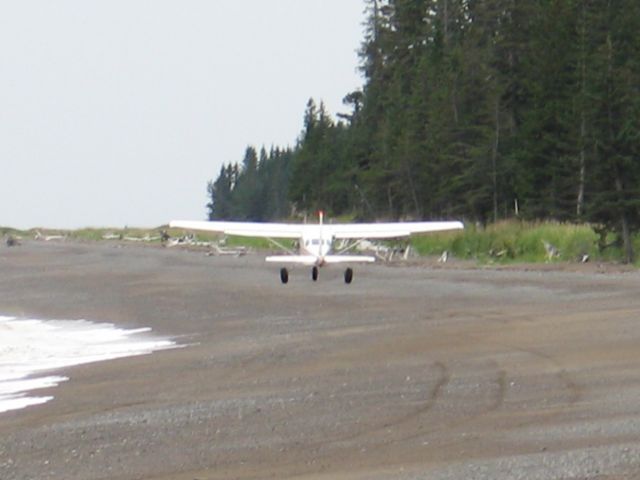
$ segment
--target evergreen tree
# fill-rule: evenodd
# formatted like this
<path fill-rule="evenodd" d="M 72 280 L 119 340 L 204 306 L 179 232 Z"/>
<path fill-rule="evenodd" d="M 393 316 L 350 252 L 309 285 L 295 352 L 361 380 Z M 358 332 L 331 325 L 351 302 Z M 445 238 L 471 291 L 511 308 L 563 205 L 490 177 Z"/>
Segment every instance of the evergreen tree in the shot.
<path fill-rule="evenodd" d="M 230 219 L 232 210 L 232 200 L 231 196 L 232 186 L 232 181 L 231 172 L 224 166 L 222 166 L 218 178 L 214 181 L 209 181 L 207 188 L 210 200 L 207 206 L 209 220 L 226 219 Z"/>
<path fill-rule="evenodd" d="M 640 162 L 640 2 L 625 0 L 367 0 L 364 39 L 359 54 L 364 87 L 346 95 L 343 102 L 351 109 L 334 122 L 323 105 L 311 100 L 307 103 L 302 131 L 294 150 L 247 150 L 241 168 L 228 166 L 209 187 L 211 218 L 270 219 L 289 216 L 292 205 L 306 213 L 321 208 L 332 214 L 350 214 L 361 219 L 458 217 L 483 223 L 515 215 L 513 205 L 517 202 L 520 216 L 533 219 L 590 220 L 599 228 L 617 233 L 628 260 L 633 258 L 631 235 L 640 228 Z"/>
<path fill-rule="evenodd" d="M 631 235 L 640 228 L 640 198 L 638 188 L 640 181 L 640 163 L 638 159 L 640 151 L 640 5 L 632 0 L 607 0 L 598 15 L 594 15 L 592 66 L 589 76 L 594 78 L 590 91 L 595 109 L 593 116 L 593 141 L 595 160 L 590 173 L 592 192 L 588 198 L 588 217 L 593 221 L 600 222 L 606 228 L 617 232 L 622 245 L 626 261 L 631 262 L 634 257 Z"/>

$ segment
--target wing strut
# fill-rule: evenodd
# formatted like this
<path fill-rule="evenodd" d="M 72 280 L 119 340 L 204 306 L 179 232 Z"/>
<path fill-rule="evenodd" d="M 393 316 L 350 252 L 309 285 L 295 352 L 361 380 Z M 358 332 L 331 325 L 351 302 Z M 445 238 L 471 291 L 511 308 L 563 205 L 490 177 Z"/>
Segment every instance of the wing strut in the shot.
<path fill-rule="evenodd" d="M 347 245 L 336 252 L 337 255 L 341 254 L 348 251 L 352 250 L 362 243 L 362 242 L 366 239 L 362 238 L 356 241 L 352 242 L 349 242 Z"/>
<path fill-rule="evenodd" d="M 279 242 L 269 237 L 263 237 L 268 241 L 277 247 L 292 255 L 296 255 L 296 252 L 286 247 Z"/>

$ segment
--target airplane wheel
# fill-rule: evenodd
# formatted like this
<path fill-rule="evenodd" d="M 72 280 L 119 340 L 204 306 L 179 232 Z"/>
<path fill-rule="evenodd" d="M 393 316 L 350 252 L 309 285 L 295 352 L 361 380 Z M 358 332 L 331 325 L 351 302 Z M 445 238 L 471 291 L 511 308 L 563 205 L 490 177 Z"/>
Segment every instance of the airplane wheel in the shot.
<path fill-rule="evenodd" d="M 312 279 L 314 282 L 317 281 L 319 272 L 317 266 L 314 266 L 312 269 Z"/>
<path fill-rule="evenodd" d="M 281 281 L 283 284 L 287 284 L 288 282 L 288 272 L 286 268 L 281 268 L 280 273 L 280 277 Z"/>
<path fill-rule="evenodd" d="M 345 271 L 344 276 L 344 280 L 346 284 L 350 284 L 352 282 L 353 278 L 353 272 L 352 268 L 347 268 Z"/>

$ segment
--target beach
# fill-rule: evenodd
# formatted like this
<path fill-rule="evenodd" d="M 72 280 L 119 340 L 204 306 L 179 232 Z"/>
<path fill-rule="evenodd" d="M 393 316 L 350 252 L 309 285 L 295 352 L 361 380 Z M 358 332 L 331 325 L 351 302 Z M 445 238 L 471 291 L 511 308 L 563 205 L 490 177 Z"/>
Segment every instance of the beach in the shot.
<path fill-rule="evenodd" d="M 400 263 L 356 266 L 353 284 L 344 285 L 341 269 L 321 268 L 319 282 L 312 282 L 307 268 L 292 268 L 288 285 L 280 284 L 277 266 L 264 263 L 263 255 L 208 256 L 202 251 L 125 244 L 121 242 L 25 241 L 20 246 L 0 249 L 0 315 L 17 319 L 78 320 L 112 324 L 121 329 L 150 329 L 148 334 L 171 340 L 177 347 L 153 353 L 57 369 L 46 374 L 69 378 L 57 386 L 36 391 L 49 402 L 0 413 L 0 478 L 4 480 L 49 479 L 167 479 L 178 480 L 287 478 L 308 479 L 632 479 L 640 477 L 640 294 L 640 274 L 635 271 L 585 267 L 581 269 L 452 268 Z"/>

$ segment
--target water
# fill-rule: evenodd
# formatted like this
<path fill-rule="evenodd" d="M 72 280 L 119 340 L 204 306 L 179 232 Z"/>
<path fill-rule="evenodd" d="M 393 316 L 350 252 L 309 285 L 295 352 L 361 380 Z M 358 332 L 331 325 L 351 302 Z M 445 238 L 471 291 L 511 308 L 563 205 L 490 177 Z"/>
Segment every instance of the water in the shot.
<path fill-rule="evenodd" d="M 0 316 L 0 413 L 43 403 L 52 400 L 52 396 L 32 395 L 28 392 L 39 389 L 53 387 L 69 379 L 65 376 L 46 374 L 69 366 L 139 355 L 149 354 L 154 351 L 176 347 L 171 340 L 150 335 L 151 328 L 131 329 L 127 330 L 118 328 L 108 323 L 98 323 L 85 320 L 55 320 L 21 319 Z"/>

